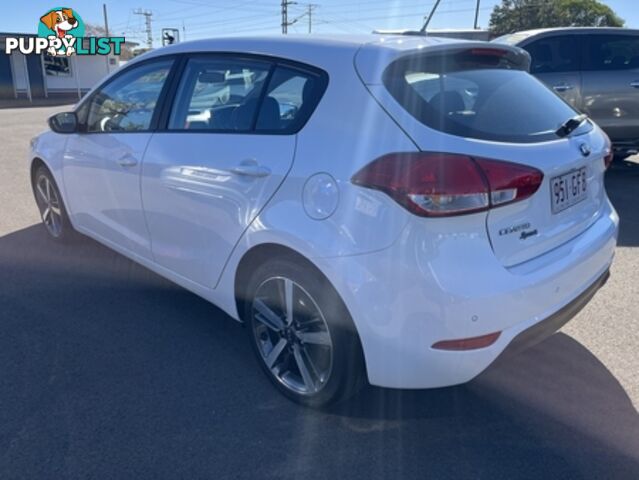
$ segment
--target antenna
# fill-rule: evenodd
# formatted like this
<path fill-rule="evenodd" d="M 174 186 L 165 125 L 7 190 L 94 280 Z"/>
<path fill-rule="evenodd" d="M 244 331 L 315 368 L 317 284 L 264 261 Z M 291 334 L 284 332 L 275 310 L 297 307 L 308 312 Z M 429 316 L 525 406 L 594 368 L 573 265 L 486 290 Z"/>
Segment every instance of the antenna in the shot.
<path fill-rule="evenodd" d="M 424 24 L 420 30 L 420 34 L 425 34 L 428 26 L 441 0 L 436 0 L 436 1 L 427 18 L 426 19 Z"/>

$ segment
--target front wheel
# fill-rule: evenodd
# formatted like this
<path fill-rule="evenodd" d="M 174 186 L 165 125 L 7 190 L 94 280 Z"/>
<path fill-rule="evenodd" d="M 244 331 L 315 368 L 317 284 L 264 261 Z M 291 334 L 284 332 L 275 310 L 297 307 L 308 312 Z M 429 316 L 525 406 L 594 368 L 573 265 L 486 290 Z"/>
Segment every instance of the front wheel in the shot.
<path fill-rule="evenodd" d="M 57 241 L 67 241 L 73 237 L 74 231 L 67 214 L 61 195 L 53 177 L 47 168 L 42 166 L 37 169 L 32 182 L 32 186 L 35 198 L 40 214 L 42 222 L 49 236 Z"/>
<path fill-rule="evenodd" d="M 287 397 L 301 404 L 317 407 L 348 398 L 359 390 L 365 381 L 364 362 L 358 337 L 349 314 L 337 292 L 322 275 L 292 259 L 280 259 L 263 265 L 256 270 L 248 284 L 248 301 L 244 301 L 244 317 L 252 346 L 263 369 L 274 385 Z"/>

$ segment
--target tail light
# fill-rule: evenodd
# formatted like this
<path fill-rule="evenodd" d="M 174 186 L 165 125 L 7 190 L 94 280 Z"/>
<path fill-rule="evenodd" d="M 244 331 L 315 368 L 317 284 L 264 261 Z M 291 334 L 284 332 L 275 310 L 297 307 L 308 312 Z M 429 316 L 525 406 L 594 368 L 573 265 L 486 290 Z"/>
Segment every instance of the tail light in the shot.
<path fill-rule="evenodd" d="M 604 160 L 605 169 L 609 168 L 614 158 L 614 152 L 612 146 L 612 144 L 608 136 L 606 134 L 606 147 L 605 151 Z"/>
<path fill-rule="evenodd" d="M 396 153 L 385 155 L 375 160 L 351 177 L 354 184 L 383 191 L 396 201 L 414 214 L 429 217 L 441 217 L 480 212 L 495 206 L 500 206 L 527 198 L 535 193 L 543 181 L 543 173 L 532 167 L 506 162 L 453 154 L 417 152 L 413 153 Z"/>
<path fill-rule="evenodd" d="M 614 153 L 611 149 L 611 151 L 607 153 L 604 157 L 604 164 L 606 169 L 608 169 L 610 166 L 614 158 Z"/>

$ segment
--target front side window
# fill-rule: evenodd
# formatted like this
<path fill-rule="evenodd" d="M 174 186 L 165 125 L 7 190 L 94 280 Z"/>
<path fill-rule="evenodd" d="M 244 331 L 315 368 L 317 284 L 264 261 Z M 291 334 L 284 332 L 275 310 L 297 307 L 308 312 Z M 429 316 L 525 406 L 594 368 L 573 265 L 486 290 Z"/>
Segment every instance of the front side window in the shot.
<path fill-rule="evenodd" d="M 571 72 L 580 70 L 579 59 L 579 44 L 577 36 L 574 35 L 570 36 L 556 36 L 544 38 L 533 42 L 523 47 L 531 55 L 531 73 L 536 74 Z"/>
<path fill-rule="evenodd" d="M 590 35 L 588 45 L 586 52 L 586 70 L 606 71 L 635 69 L 639 68 L 639 36 L 625 35 Z"/>
<path fill-rule="evenodd" d="M 216 58 L 190 58 L 181 79 L 169 121 L 169 130 L 248 131 L 252 130 L 259 105 L 263 88 L 271 67 L 270 63 L 265 62 L 218 57 Z"/>
<path fill-rule="evenodd" d="M 172 60 L 163 60 L 135 67 L 130 70 L 125 71 L 91 97 L 87 106 L 86 125 L 86 132 L 90 133 L 103 132 L 132 132 L 149 131 L 158 101 L 173 62 Z"/>
<path fill-rule="evenodd" d="M 395 99 L 418 120 L 429 127 L 456 136 L 504 142 L 527 143 L 545 141 L 560 138 L 555 132 L 565 122 L 578 113 L 527 72 L 499 62 L 497 58 L 490 60 L 481 50 L 477 60 L 464 56 L 446 55 L 442 57 L 417 56 L 391 64 L 384 76 L 384 83 Z"/>

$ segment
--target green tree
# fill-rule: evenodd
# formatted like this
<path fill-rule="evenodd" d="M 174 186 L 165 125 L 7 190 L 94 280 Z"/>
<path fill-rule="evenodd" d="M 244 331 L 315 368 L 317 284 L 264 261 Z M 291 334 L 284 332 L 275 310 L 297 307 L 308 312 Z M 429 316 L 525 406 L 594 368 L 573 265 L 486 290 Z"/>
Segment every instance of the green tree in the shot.
<path fill-rule="evenodd" d="M 490 20 L 490 29 L 496 35 L 501 35 L 518 31 L 539 28 L 581 26 L 601 27 L 606 26 L 620 27 L 624 25 L 624 20 L 619 17 L 611 8 L 597 0 L 502 0 L 502 3 L 494 7 Z"/>

